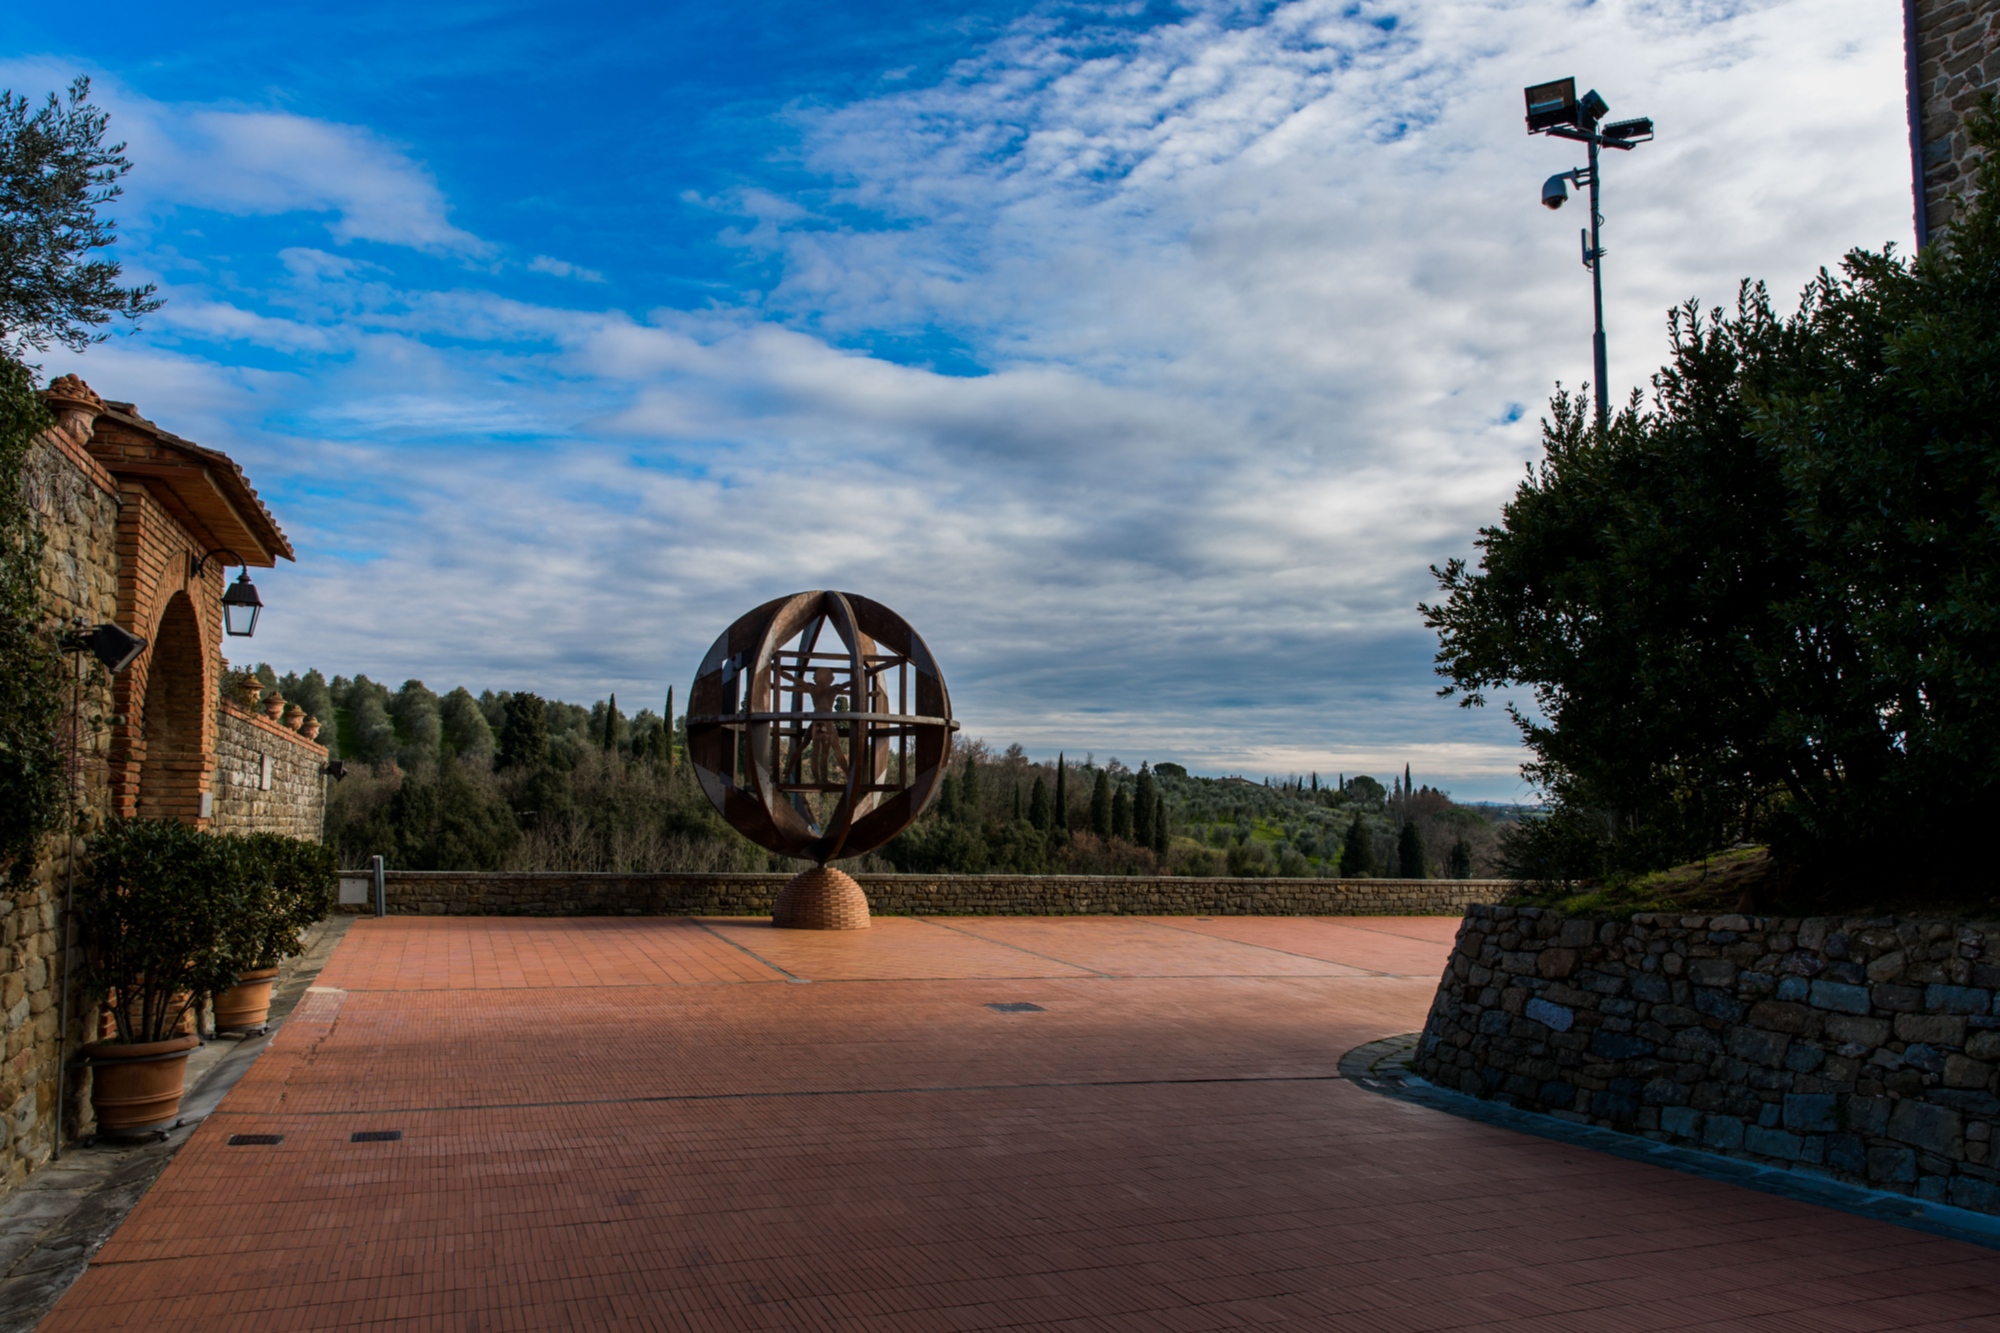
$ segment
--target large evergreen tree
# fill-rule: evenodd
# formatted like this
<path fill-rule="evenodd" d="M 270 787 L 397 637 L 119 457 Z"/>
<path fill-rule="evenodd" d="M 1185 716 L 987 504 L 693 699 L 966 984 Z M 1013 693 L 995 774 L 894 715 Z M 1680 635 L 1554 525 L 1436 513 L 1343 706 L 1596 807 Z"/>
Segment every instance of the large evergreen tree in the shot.
<path fill-rule="evenodd" d="M 1439 670 L 1469 705 L 1496 687 L 1526 686 L 1536 707 L 1514 714 L 1534 758 L 1527 768 L 1555 809 L 1509 844 L 1519 869 L 1553 879 L 1669 865 L 1745 838 L 1767 839 L 1807 893 L 1874 893 L 1889 875 L 1958 887 L 1994 880 L 1991 857 L 1962 831 L 1982 824 L 2000 792 L 2000 453 L 2000 151 L 1980 162 L 1976 201 L 1918 260 L 1859 250 L 1809 285 L 1795 314 L 1781 317 L 1760 285 L 1744 284 L 1732 315 L 1687 304 L 1669 318 L 1671 360 L 1654 378 L 1650 405 L 1637 397 L 1600 433 L 1584 403 L 1559 393 L 1544 429 L 1545 456 L 1479 542 L 1479 568 L 1455 559 L 1437 572 L 1445 599 L 1424 612 L 1440 637 Z M 1968 122 L 1982 145 L 2000 144 L 1990 106 Z"/>
<path fill-rule="evenodd" d="M 1348 877 L 1369 877 L 1375 873 L 1373 845 L 1360 813 L 1355 812 L 1343 839 L 1338 868 L 1340 875 Z"/>
<path fill-rule="evenodd" d="M 1059 752 L 1056 774 L 1054 806 L 1054 824 L 1057 829 L 1067 829 L 1069 825 L 1066 789 L 1066 770 L 1064 756 Z"/>
<path fill-rule="evenodd" d="M 1154 841 L 1155 808 L 1158 798 L 1155 781 L 1149 765 L 1143 762 L 1135 781 L 1132 808 L 1132 840 L 1140 845 L 1150 847 Z"/>
<path fill-rule="evenodd" d="M 1115 787 L 1112 794 L 1110 816 L 1111 836 L 1129 841 L 1132 840 L 1134 821 L 1131 801 L 1124 786 L 1120 784 Z"/>
<path fill-rule="evenodd" d="M 546 702 L 539 696 L 528 691 L 510 696 L 505 706 L 506 721 L 501 740 L 500 765 L 507 768 L 534 768 L 546 763 L 549 752 L 549 739 Z"/>
<path fill-rule="evenodd" d="M 1111 789 L 1107 771 L 1101 769 L 1097 771 L 1090 800 L 1089 813 L 1091 831 L 1101 838 L 1108 838 L 1112 835 L 1111 803 Z"/>
<path fill-rule="evenodd" d="M 1420 831 L 1414 820 L 1405 820 L 1400 831 L 1397 850 L 1398 865 L 1397 870 L 1398 877 L 1406 879 L 1421 879 L 1428 878 L 1426 855 Z"/>
<path fill-rule="evenodd" d="M 1029 803 L 1028 820 L 1033 827 L 1044 832 L 1048 831 L 1052 823 L 1051 811 L 1048 790 L 1043 778 L 1038 775 L 1032 785 Z"/>

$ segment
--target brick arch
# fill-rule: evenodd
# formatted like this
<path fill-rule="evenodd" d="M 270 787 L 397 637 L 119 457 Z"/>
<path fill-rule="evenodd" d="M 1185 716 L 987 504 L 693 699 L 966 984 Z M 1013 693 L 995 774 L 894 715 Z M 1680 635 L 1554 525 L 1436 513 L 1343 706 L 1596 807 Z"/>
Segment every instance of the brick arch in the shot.
<path fill-rule="evenodd" d="M 206 655 L 200 621 L 192 602 L 184 591 L 170 597 L 153 636 L 141 720 L 144 756 L 140 770 L 137 814 L 147 818 L 178 818 L 192 822 L 200 816 L 200 793 L 205 789 L 208 770 L 206 724 Z"/>

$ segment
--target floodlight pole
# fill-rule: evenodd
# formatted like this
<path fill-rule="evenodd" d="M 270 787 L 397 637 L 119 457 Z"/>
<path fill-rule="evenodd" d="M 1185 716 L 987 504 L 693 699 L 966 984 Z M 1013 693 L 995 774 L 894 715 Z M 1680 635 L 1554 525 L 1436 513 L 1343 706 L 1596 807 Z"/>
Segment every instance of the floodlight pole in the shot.
<path fill-rule="evenodd" d="M 1594 324 L 1593 342 L 1596 418 L 1600 437 L 1608 430 L 1608 365 L 1601 269 L 1603 252 L 1599 233 L 1602 221 L 1600 206 L 1599 138 L 1593 133 L 1588 141 L 1589 204 L 1590 218 L 1585 262 L 1593 278 Z"/>
<path fill-rule="evenodd" d="M 1588 186 L 1590 219 L 1580 235 L 1583 262 L 1593 279 L 1593 369 L 1596 425 L 1600 438 L 1607 432 L 1609 419 L 1607 342 L 1605 329 L 1601 263 L 1604 253 L 1601 237 L 1600 155 L 1604 145 L 1625 151 L 1654 138 L 1653 121 L 1644 117 L 1608 124 L 1603 123 L 1609 107 L 1594 89 L 1579 99 L 1572 77 L 1526 88 L 1527 132 L 1582 142 L 1587 148 L 1588 166 L 1551 176 L 1543 186 L 1542 201 L 1547 208 L 1560 208 L 1568 194 L 1567 182 Z"/>

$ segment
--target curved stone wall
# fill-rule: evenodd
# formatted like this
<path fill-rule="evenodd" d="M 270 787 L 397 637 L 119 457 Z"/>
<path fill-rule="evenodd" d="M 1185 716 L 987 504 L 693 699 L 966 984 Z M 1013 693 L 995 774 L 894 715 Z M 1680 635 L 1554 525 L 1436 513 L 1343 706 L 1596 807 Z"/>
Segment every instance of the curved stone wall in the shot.
<path fill-rule="evenodd" d="M 2000 1115 L 2000 925 L 1895 919 L 1789 919 L 1651 914 L 1604 922 L 1530 908 L 1475 906 L 1468 909 L 1415 1057 L 1414 1069 L 1435 1084 L 1565 1118 L 2000 1214 L 2000 1170 L 1994 1169 L 1993 1134 Z"/>

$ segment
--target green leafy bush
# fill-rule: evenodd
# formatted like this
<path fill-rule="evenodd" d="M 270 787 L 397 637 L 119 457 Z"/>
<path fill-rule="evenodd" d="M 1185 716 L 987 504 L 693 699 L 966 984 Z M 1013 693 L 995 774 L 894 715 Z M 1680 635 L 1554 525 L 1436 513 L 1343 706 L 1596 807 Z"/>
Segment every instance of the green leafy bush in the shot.
<path fill-rule="evenodd" d="M 230 935 L 229 953 L 238 971 L 270 967 L 301 951 L 300 934 L 327 916 L 339 878 L 334 852 L 324 845 L 274 834 L 254 834 L 239 839 L 245 875 L 242 910 Z"/>
<path fill-rule="evenodd" d="M 113 821 L 91 841 L 89 872 L 76 884 L 75 920 L 82 951 L 81 986 L 92 999 L 109 1002 L 120 1042 L 151 1042 L 170 1037 L 196 998 L 233 985 L 238 964 L 232 949 L 249 897 L 249 852 L 243 840 L 213 836 L 173 820 Z"/>

